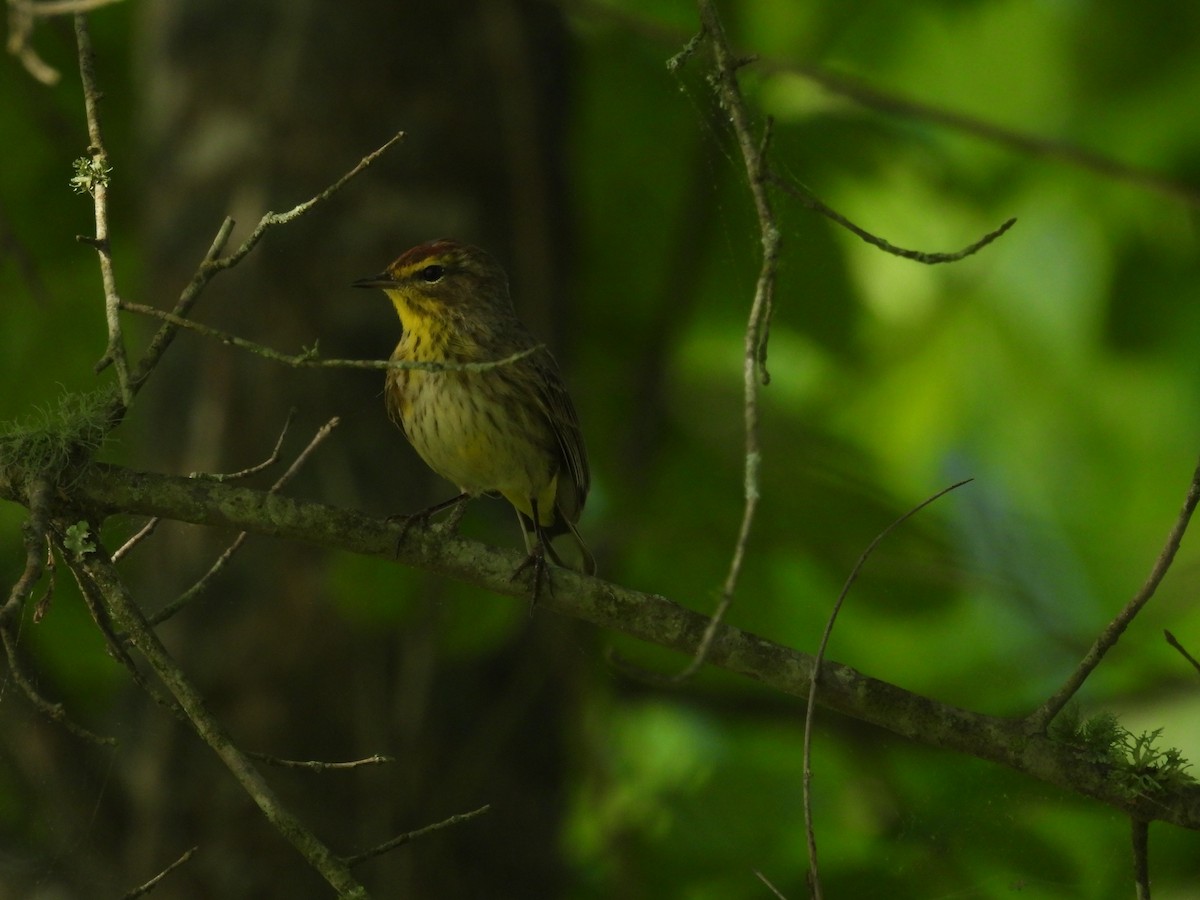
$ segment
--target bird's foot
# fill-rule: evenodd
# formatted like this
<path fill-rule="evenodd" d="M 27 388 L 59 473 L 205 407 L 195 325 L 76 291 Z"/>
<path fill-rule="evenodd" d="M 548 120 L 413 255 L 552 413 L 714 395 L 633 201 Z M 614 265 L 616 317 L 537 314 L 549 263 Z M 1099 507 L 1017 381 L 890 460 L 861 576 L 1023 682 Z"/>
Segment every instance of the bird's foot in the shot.
<path fill-rule="evenodd" d="M 448 500 L 440 502 L 418 512 L 409 514 L 396 514 L 387 517 L 385 521 L 390 524 L 400 522 L 401 526 L 394 550 L 394 556 L 399 556 L 399 551 L 411 528 L 418 525 L 423 529 L 436 530 L 437 533 L 451 535 L 455 534 L 466 509 L 466 501 L 470 499 L 470 495 L 464 492 Z M 438 525 L 430 526 L 430 518 L 448 509 L 450 513 L 445 521 Z"/>
<path fill-rule="evenodd" d="M 525 570 L 533 568 L 533 576 L 530 605 L 530 616 L 536 606 L 540 597 L 543 581 L 550 596 L 554 597 L 553 584 L 546 558 L 546 552 L 544 543 L 540 541 L 533 546 L 525 559 L 514 571 L 509 580 L 516 580 Z"/>

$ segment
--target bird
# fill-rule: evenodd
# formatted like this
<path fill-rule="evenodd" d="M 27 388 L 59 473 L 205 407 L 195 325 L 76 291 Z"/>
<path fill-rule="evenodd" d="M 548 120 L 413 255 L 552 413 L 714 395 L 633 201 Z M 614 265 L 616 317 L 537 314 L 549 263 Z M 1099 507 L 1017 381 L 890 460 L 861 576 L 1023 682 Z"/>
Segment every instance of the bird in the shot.
<path fill-rule="evenodd" d="M 353 287 L 382 289 L 394 306 L 403 331 L 390 360 L 408 365 L 387 370 L 384 392 L 387 411 L 427 466 L 460 490 L 459 495 L 406 518 L 407 524 L 482 495 L 503 497 L 516 509 L 528 555 L 512 577 L 534 566 L 533 599 L 536 604 L 548 557 L 557 565 L 566 566 L 550 540 L 567 534 L 579 548 L 579 572 L 595 574 L 595 560 L 576 527 L 591 487 L 589 464 L 578 416 L 553 355 L 537 342 L 515 313 L 504 268 L 485 250 L 443 237 L 422 243 L 404 252 L 381 273 L 354 281 Z"/>

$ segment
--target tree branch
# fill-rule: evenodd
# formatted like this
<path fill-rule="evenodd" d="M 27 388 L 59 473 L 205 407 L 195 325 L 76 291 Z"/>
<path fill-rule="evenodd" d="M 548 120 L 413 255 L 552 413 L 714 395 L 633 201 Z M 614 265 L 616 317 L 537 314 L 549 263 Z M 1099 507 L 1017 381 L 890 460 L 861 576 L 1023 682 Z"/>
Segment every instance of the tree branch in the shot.
<path fill-rule="evenodd" d="M 104 293 L 108 338 L 106 351 L 96 366 L 97 373 L 112 363 L 116 371 L 123 404 L 127 407 L 132 403 L 133 395 L 130 384 L 128 361 L 120 323 L 118 295 L 108 234 L 107 195 L 109 165 L 99 115 L 99 102 L 102 96 L 98 86 L 95 69 L 95 57 L 85 12 L 76 12 L 74 21 L 89 137 L 87 189 L 92 196 L 95 214 L 95 238 L 88 240 L 98 252 Z"/>
<path fill-rule="evenodd" d="M 525 555 L 514 550 L 499 550 L 462 538 L 411 528 L 403 541 L 396 543 L 403 526 L 353 511 L 238 486 L 143 472 L 97 463 L 73 476 L 63 501 L 103 515 L 113 513 L 152 516 L 300 541 L 415 567 L 526 602 L 525 587 L 512 581 L 510 575 Z M 1106 767 L 1091 761 L 1073 746 L 1027 730 L 1024 719 L 985 716 L 926 698 L 831 661 L 820 665 L 820 705 L 930 746 L 954 750 L 1015 769 L 1042 781 L 1086 795 L 1145 820 L 1159 820 L 1200 831 L 1200 785 L 1152 796 L 1130 792 Z M 538 606 L 691 655 L 695 653 L 710 619 L 661 596 L 641 592 L 563 569 L 555 571 L 555 593 L 542 599 Z M 813 657 L 728 625 L 721 625 L 713 639 L 707 662 L 797 698 L 806 699 L 815 662 Z M 22 485 L 0 466 L 0 498 L 26 503 Z"/>
<path fill-rule="evenodd" d="M 176 663 L 142 615 L 104 549 L 97 539 L 95 549 L 72 561 L 72 567 L 84 578 L 93 583 L 105 602 L 114 621 L 126 634 L 185 712 L 197 733 L 214 751 L 259 807 L 268 820 L 338 892 L 341 898 L 365 898 L 368 894 L 350 872 L 348 866 L 326 846 L 288 809 L 284 806 L 245 753 L 238 749 L 225 729 L 208 708 L 202 696 Z"/>

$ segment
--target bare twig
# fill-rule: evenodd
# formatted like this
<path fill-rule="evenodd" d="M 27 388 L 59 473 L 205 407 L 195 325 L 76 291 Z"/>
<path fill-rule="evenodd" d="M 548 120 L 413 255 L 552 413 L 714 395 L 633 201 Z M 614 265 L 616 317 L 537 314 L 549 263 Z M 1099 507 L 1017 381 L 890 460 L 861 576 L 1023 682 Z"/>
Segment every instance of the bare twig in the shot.
<path fill-rule="evenodd" d="M 211 263 L 212 269 L 221 270 L 237 265 L 272 227 L 293 221 L 306 213 L 318 204 L 327 200 L 339 191 L 350 181 L 369 166 L 392 146 L 404 138 L 404 132 L 398 132 L 378 148 L 365 156 L 354 167 L 335 182 L 316 195 L 285 212 L 279 213 L 269 211 L 264 214 L 255 228 L 236 251 L 227 256 L 215 260 Z"/>
<path fill-rule="evenodd" d="M 98 372 L 112 363 L 116 371 L 123 404 L 127 407 L 132 403 L 133 394 L 130 388 L 128 362 L 120 323 L 118 295 L 108 234 L 107 197 L 109 162 L 103 139 L 98 107 L 102 95 L 97 83 L 94 53 L 86 14 L 77 11 L 74 21 L 89 137 L 88 151 L 92 173 L 87 184 L 88 192 L 92 195 L 95 215 L 95 237 L 89 241 L 98 252 L 103 285 L 108 333 L 108 344 L 104 355 L 95 367 Z"/>
<path fill-rule="evenodd" d="M 813 673 L 810 682 L 806 708 L 803 750 L 802 782 L 804 814 L 810 870 L 809 881 L 814 900 L 819 900 L 822 896 L 819 874 L 817 850 L 812 816 L 811 795 L 811 744 L 818 686 L 824 657 L 835 622 L 849 592 L 871 554 L 890 533 L 920 511 L 945 495 L 973 481 L 969 477 L 940 490 L 903 514 L 892 522 L 878 534 L 862 552 L 849 574 L 827 620 L 814 660 Z"/>
<path fill-rule="evenodd" d="M 977 252 L 1001 236 L 1017 222 L 1016 218 L 1010 218 L 997 228 L 966 247 L 954 252 L 931 252 L 900 248 L 862 228 L 828 206 L 799 185 L 772 172 L 769 177 L 772 184 L 784 191 L 810 209 L 824 215 L 868 243 L 892 255 L 929 265 L 956 262 Z"/>
<path fill-rule="evenodd" d="M 1098 636 L 1084 658 L 1062 686 L 1026 719 L 1026 725 L 1032 733 L 1044 733 L 1049 724 L 1074 695 L 1119 639 L 1128 626 L 1153 595 L 1170 568 L 1200 497 L 1200 462 L 1193 475 L 1182 507 L 1162 549 L 1147 578 L 1136 594 Z"/>
<path fill-rule="evenodd" d="M 248 538 L 248 532 L 242 531 L 214 562 L 207 572 L 186 591 L 149 618 L 150 625 L 155 626 L 172 617 L 200 596 L 226 567 Z M 294 476 L 309 457 L 339 423 L 339 419 L 334 417 L 319 429 L 291 465 L 267 491 L 268 495 L 278 493 Z M 223 482 L 246 476 L 260 470 L 277 459 L 282 441 L 292 417 L 290 414 L 270 459 L 264 463 L 231 475 L 219 476 L 198 474 L 191 476 L 214 481 Z"/>
<path fill-rule="evenodd" d="M 31 40 L 36 17 L 29 8 L 36 4 L 15 2 L 17 0 L 8 0 L 7 8 L 8 36 L 6 46 L 7 52 L 17 58 L 25 69 L 34 79 L 47 86 L 56 85 L 61 76 L 59 71 L 45 62 L 32 47 Z"/>
<path fill-rule="evenodd" d="M 1148 852 L 1148 822 L 1134 817 L 1131 821 L 1131 837 L 1136 900 L 1151 900 Z"/>
<path fill-rule="evenodd" d="M 32 706 L 48 718 L 57 723 L 77 737 L 102 746 L 116 746 L 118 742 L 115 738 L 98 735 L 73 721 L 67 714 L 63 704 L 49 701 L 40 694 L 25 670 L 17 649 L 14 623 L 6 623 L 0 626 L 0 639 L 3 643 L 10 672 L 14 680 Z"/>
<path fill-rule="evenodd" d="M 718 629 L 732 602 L 741 571 L 759 499 L 761 452 L 759 437 L 759 387 L 769 383 L 766 359 L 776 275 L 781 239 L 766 186 L 768 172 L 765 157 L 772 129 L 769 119 L 760 141 L 755 141 L 751 131 L 750 116 L 737 82 L 736 71 L 740 64 L 730 51 L 720 19 L 711 0 L 700 0 L 700 15 L 704 34 L 712 46 L 715 69 L 714 87 L 723 108 L 728 112 L 742 156 L 759 223 L 762 259 L 744 338 L 743 375 L 745 448 L 743 513 L 733 554 L 720 599 L 693 659 L 674 679 L 677 683 L 691 678 L 704 663 Z M 691 42 L 684 52 L 690 54 Z"/>
<path fill-rule="evenodd" d="M 43 573 L 48 550 L 46 536 L 49 529 L 49 502 L 51 498 L 51 486 L 43 476 L 35 480 L 28 493 L 30 515 L 22 527 L 26 552 L 26 561 L 22 574 L 14 585 L 6 602 L 0 609 L 0 626 L 19 618 L 26 602 Z"/>
<path fill-rule="evenodd" d="M 454 815 L 440 822 L 400 835 L 369 850 L 356 855 L 343 858 L 344 864 L 351 867 L 415 840 L 444 829 L 458 825 L 480 816 L 490 811 L 491 805 L 487 804 L 475 810 L 465 813 Z"/>
<path fill-rule="evenodd" d="M 158 517 L 153 517 L 112 554 L 114 563 L 118 562 L 156 531 L 162 520 Z"/>
<path fill-rule="evenodd" d="M 1170 630 L 1164 630 L 1164 636 L 1168 644 L 1174 648 L 1200 673 L 1200 662 L 1187 651 L 1173 634 Z"/>
<path fill-rule="evenodd" d="M 148 881 L 124 895 L 122 900 L 134 900 L 149 893 L 169 874 L 174 870 L 189 861 L 198 850 L 198 846 L 193 846 L 172 863 Z"/>
<path fill-rule="evenodd" d="M 753 870 L 755 876 L 759 878 L 767 887 L 778 900 L 788 900 L 785 896 L 760 870 Z"/>
<path fill-rule="evenodd" d="M 545 345 L 539 344 L 498 360 L 479 362 L 436 362 L 401 360 L 367 360 L 319 359 L 315 346 L 296 354 L 286 354 L 237 336 L 155 308 L 136 303 L 122 301 L 121 309 L 162 320 L 177 328 L 183 328 L 273 361 L 296 368 L 342 368 L 375 370 L 398 369 L 418 369 L 424 371 L 484 371 L 508 365 L 542 350 Z"/>
<path fill-rule="evenodd" d="M 394 757 L 381 754 L 375 754 L 369 757 L 358 760 L 341 762 L 332 762 L 309 760 L 293 760 L 280 758 L 269 754 L 257 752 L 248 752 L 247 755 L 266 764 L 282 768 L 301 769 L 319 773 L 330 771 L 348 770 L 367 766 L 389 764 L 395 762 Z"/>
<path fill-rule="evenodd" d="M 222 724 L 214 717 L 201 695 L 160 641 L 133 600 L 99 540 L 95 549 L 78 560 L 79 568 L 99 587 L 113 620 L 130 636 L 132 642 L 183 709 L 196 732 L 214 751 L 280 834 L 291 843 L 340 895 L 348 897 L 367 897 L 366 889 L 352 876 L 345 862 L 332 853 L 281 801 L 246 755 L 234 743 Z"/>

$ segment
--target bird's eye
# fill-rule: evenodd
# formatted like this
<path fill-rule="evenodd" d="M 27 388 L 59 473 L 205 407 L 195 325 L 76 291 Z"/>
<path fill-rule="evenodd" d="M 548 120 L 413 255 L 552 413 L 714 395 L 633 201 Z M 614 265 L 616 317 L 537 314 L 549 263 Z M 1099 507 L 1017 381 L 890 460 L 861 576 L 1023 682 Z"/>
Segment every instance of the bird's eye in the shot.
<path fill-rule="evenodd" d="M 425 267 L 420 270 L 419 275 L 422 280 L 430 285 L 439 282 L 444 276 L 445 272 L 445 268 L 440 265 L 433 264 Z"/>

